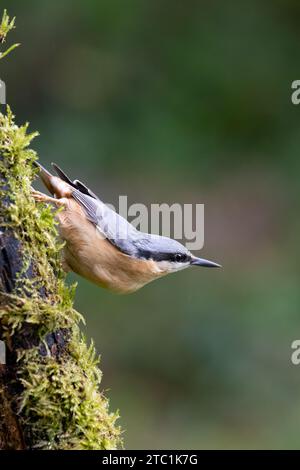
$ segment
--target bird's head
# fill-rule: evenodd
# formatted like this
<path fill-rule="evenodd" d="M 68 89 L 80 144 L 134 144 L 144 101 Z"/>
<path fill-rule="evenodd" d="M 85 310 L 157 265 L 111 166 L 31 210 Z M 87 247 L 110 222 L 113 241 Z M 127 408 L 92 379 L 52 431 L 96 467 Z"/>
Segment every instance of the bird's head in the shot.
<path fill-rule="evenodd" d="M 194 256 L 184 245 L 172 239 L 156 235 L 151 235 L 151 240 L 139 255 L 145 259 L 152 260 L 155 264 L 159 273 L 167 274 L 170 273 L 185 269 L 191 266 L 198 266 L 219 268 L 222 266 L 214 262 Z"/>

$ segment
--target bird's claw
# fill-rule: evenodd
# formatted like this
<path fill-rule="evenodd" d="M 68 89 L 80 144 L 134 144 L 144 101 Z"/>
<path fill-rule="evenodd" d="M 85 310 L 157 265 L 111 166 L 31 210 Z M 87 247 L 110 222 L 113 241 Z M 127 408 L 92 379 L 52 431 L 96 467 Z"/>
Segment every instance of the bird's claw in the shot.
<path fill-rule="evenodd" d="M 63 206 L 64 204 L 61 200 L 51 197 L 41 192 L 36 190 L 32 187 L 31 188 L 31 193 L 34 199 L 38 202 L 51 203 L 59 207 Z"/>

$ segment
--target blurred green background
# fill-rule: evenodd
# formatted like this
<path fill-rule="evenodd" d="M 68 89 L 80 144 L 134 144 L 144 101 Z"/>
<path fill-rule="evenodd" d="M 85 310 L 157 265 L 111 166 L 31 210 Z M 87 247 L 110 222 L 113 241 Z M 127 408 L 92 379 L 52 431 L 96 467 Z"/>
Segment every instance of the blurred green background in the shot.
<path fill-rule="evenodd" d="M 23 43 L 1 66 L 1 78 L 7 84 L 7 97 L 20 123 L 29 120 L 32 130 L 40 130 L 41 136 L 33 143 L 43 163 L 57 162 L 73 176 L 86 181 L 105 201 L 117 204 L 119 194 L 127 194 L 130 202 L 205 203 L 205 247 L 199 254 L 223 263 L 224 270 L 189 269 L 151 284 L 135 294 L 122 297 L 109 293 L 74 276 L 69 279 L 79 281 L 75 306 L 87 316 L 87 336 L 93 337 L 102 356 L 103 385 L 111 399 L 111 408 L 120 410 L 126 448 L 180 449 L 213 448 L 300 448 L 300 369 L 291 364 L 291 342 L 300 337 L 299 234 L 300 107 L 291 104 L 291 82 L 299 78 L 300 4 L 297 0 L 248 1 L 100 0 L 20 1 L 1 2 L 17 20 L 17 29 L 8 40 Z"/>

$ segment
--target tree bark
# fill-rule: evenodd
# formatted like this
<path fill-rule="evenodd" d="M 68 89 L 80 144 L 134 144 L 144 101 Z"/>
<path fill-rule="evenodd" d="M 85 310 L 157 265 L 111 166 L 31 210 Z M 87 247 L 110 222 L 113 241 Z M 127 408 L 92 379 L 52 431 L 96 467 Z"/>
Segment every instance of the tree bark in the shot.
<path fill-rule="evenodd" d="M 0 364 L 0 450 L 18 450 L 31 448 L 30 435 L 30 430 L 25 427 L 20 426 L 18 412 L 18 398 L 23 389 L 22 385 L 18 378 L 18 368 L 23 362 L 17 361 L 18 355 L 22 354 L 22 350 L 26 350 L 38 347 L 39 356 L 43 357 L 50 352 L 57 362 L 60 362 L 62 354 L 66 352 L 66 347 L 70 333 L 68 329 L 61 329 L 47 334 L 42 344 L 38 335 L 38 327 L 25 322 L 18 334 L 13 336 L 11 340 L 5 343 L 6 355 L 6 359 L 5 364 Z M 5 220 L 0 221 L 4 225 L 0 230 L 0 307 L 5 309 L 7 298 L 6 294 L 12 294 L 15 288 L 17 275 L 22 272 L 23 263 L 21 243 L 16 239 L 12 230 L 5 227 Z M 35 268 L 33 260 L 26 273 L 22 274 L 23 279 L 30 279 L 34 278 Z M 1 204 L 8 205 L 11 203 L 9 195 L 1 201 Z M 3 326 L 0 319 L 0 339 L 3 332 Z M 4 176 L 0 174 L 1 183 L 5 188 Z M 46 298 L 47 294 L 40 291 L 40 295 Z M 28 295 L 24 289 L 23 295 Z"/>
<path fill-rule="evenodd" d="M 93 345 L 87 345 L 79 330 L 80 314 L 73 309 L 74 289 L 66 286 L 60 260 L 61 243 L 57 239 L 55 216 L 49 207 L 35 203 L 30 193 L 30 186 L 34 175 L 33 164 L 37 154 L 27 148 L 33 136 L 27 134 L 27 127 L 19 127 L 15 125 L 12 114 L 9 109 L 7 115 L 0 113 L 0 147 L 5 148 L 0 154 L 0 338 L 6 344 L 6 363 L 0 365 L 0 450 L 43 449 L 89 449 L 93 450 L 114 449 L 122 446 L 119 427 L 114 424 L 119 415 L 109 412 L 108 401 L 100 391 L 101 372 L 98 368 Z"/>
<path fill-rule="evenodd" d="M 20 450 L 26 448 L 22 431 L 20 427 L 16 412 L 15 399 L 17 392 L 16 363 L 12 345 L 6 345 L 6 364 L 0 364 L 0 450 L 12 450 L 10 449 Z M 2 227 L 0 238 L 0 303 L 5 309 L 5 294 L 12 292 L 15 282 L 15 276 L 21 260 L 20 257 L 19 243 L 15 239 L 11 230 L 6 230 Z M 0 332 L 2 331 L 1 322 L 0 324 Z M 1 204 L 5 204 L 4 200 Z"/>

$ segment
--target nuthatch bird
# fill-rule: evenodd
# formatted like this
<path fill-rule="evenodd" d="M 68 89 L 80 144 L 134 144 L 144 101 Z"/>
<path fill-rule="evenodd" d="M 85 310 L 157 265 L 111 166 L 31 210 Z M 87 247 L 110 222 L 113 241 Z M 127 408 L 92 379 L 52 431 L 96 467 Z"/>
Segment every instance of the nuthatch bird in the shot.
<path fill-rule="evenodd" d="M 65 270 L 71 270 L 98 285 L 119 293 L 130 293 L 135 291 L 152 281 L 165 275 L 193 266 L 220 267 L 217 263 L 193 256 L 182 244 L 170 238 L 140 232 L 122 217 L 103 203 L 91 190 L 78 180 L 72 181 L 56 164 L 52 164 L 58 176 L 54 176 L 38 163 L 41 179 L 53 197 L 48 196 L 38 191 L 32 190 L 33 197 L 38 201 L 51 203 L 63 209 L 57 213 L 60 234 L 65 243 L 63 264 Z"/>

